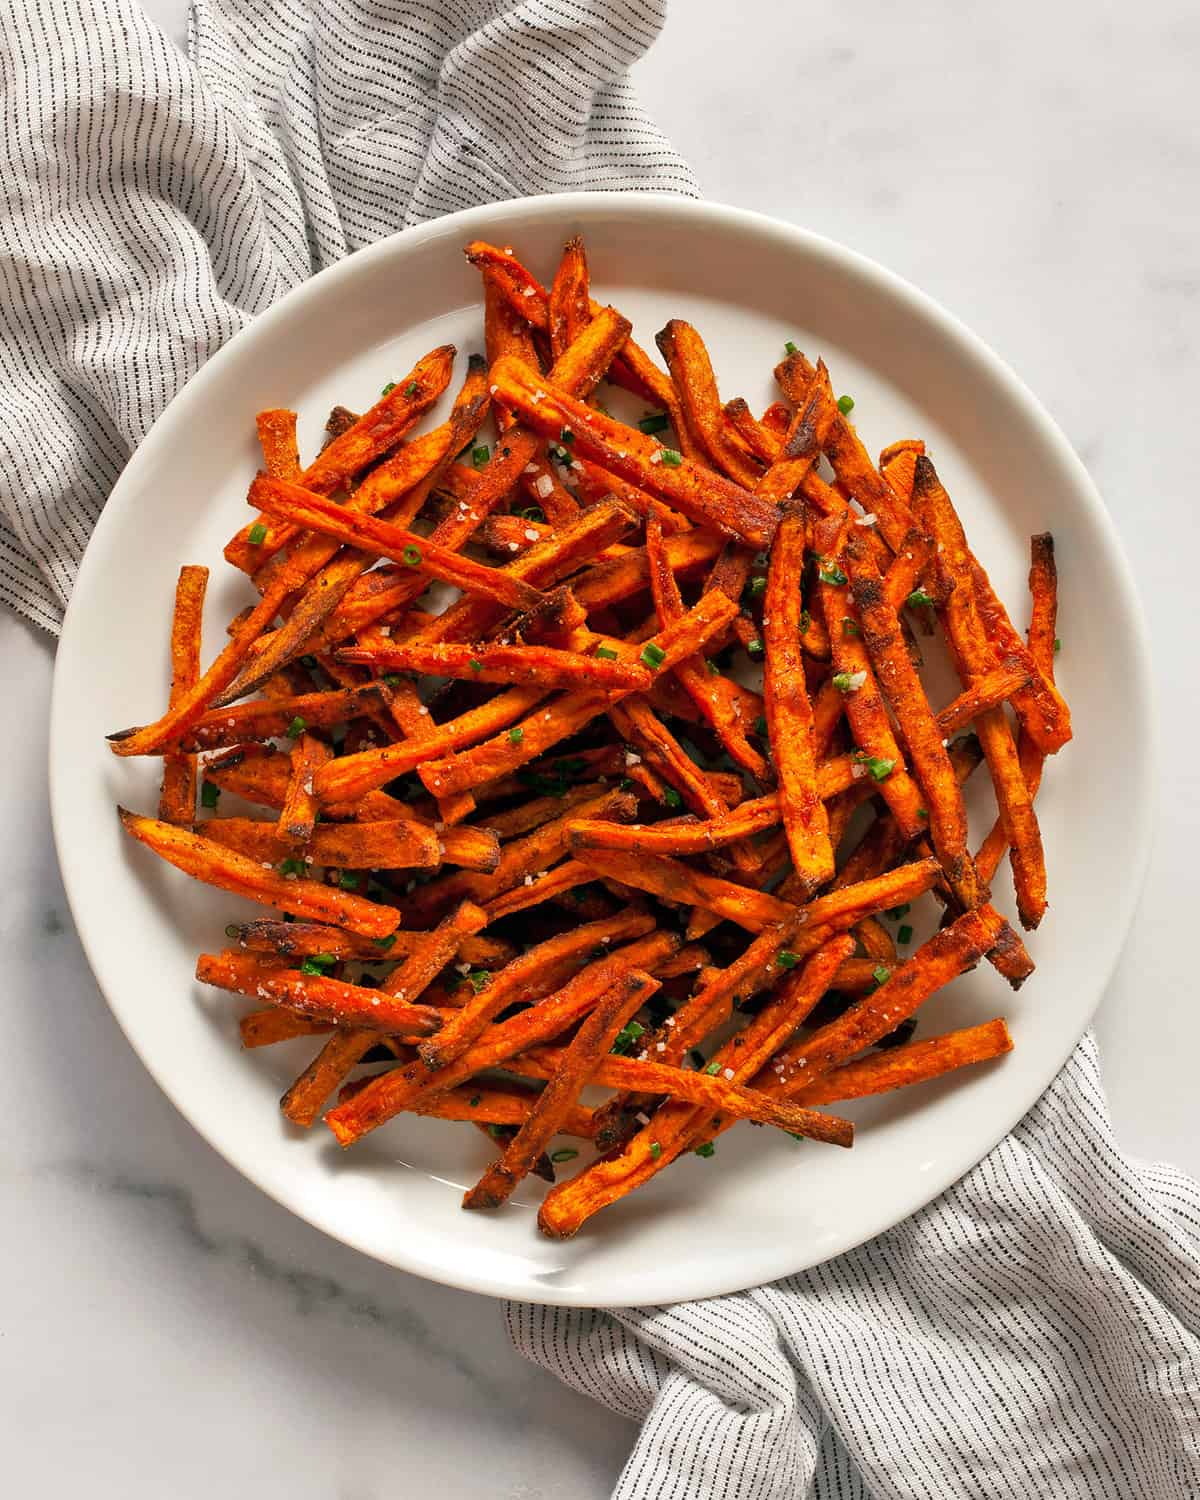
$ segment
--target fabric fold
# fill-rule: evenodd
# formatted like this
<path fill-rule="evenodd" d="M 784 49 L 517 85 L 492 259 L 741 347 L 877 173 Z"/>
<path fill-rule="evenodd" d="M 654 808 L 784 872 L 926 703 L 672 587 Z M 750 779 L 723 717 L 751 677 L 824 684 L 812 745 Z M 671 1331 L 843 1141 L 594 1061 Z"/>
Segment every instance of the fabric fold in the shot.
<path fill-rule="evenodd" d="M 0 83 L 6 111 L 0 208 L 0 599 L 47 630 L 56 631 L 90 532 L 128 456 L 175 393 L 230 336 L 306 277 L 387 234 L 455 210 L 523 195 L 571 189 L 697 191 L 693 177 L 640 107 L 625 74 L 663 24 L 665 0 L 457 0 L 454 5 L 383 0 L 193 0 L 186 59 L 132 0 L 49 0 L 38 7 L 0 11 Z"/>
<path fill-rule="evenodd" d="M 615 1493 L 618 1500 L 720 1495 L 726 1500 L 861 1496 L 881 1500 L 1155 1496 L 1159 1500 L 1200 1494 L 1200 1185 L 1171 1167 L 1142 1165 L 1122 1155 L 1114 1140 L 1091 1034 L 1009 1137 L 945 1194 L 889 1232 L 813 1270 L 741 1294 L 671 1307 L 579 1313 L 520 1305 L 507 1310 L 516 1347 L 571 1385 L 644 1424 Z"/>

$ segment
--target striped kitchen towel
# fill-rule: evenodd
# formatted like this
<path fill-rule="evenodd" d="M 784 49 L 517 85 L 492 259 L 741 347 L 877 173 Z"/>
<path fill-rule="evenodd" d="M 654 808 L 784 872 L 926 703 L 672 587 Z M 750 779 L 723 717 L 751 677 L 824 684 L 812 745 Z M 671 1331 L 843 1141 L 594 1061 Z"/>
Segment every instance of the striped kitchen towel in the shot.
<path fill-rule="evenodd" d="M 643 1424 L 614 1500 L 1133 1500 L 1196 1500 L 1200 1495 L 1200 1184 L 1171 1167 L 1131 1162 L 1114 1142 L 1092 1037 L 1088 1034 L 1051 1087 L 1008 1137 L 954 1187 L 891 1231 L 818 1268 L 744 1293 L 683 1305 L 600 1312 L 510 1304 L 508 1327 L 518 1348 L 572 1386 Z"/>
<path fill-rule="evenodd" d="M 625 75 L 664 23 L 662 0 L 192 0 L 189 61 L 131 0 L 41 0 L 0 6 L 0 84 L 4 108 L 0 173 L 0 600 L 55 633 L 91 529 L 123 465 L 162 408 L 214 351 L 250 319 L 311 274 L 388 233 L 464 207 L 536 193 L 574 189 L 696 191 L 693 176 L 641 110 Z"/>

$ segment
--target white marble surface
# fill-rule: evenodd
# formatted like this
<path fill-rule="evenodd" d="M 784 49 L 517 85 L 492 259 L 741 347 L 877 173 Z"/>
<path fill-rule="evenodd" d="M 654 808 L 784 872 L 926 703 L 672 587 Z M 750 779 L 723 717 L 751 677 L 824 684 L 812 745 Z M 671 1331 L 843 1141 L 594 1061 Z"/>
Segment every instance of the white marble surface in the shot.
<path fill-rule="evenodd" d="M 1194 80 L 1200 57 L 1200 15 L 1188 0 L 1147 0 L 1137 8 L 1093 0 L 888 4 L 783 7 L 766 0 L 678 0 L 657 49 L 638 71 L 641 90 L 715 198 L 788 217 L 850 244 L 908 276 L 958 313 L 1018 368 L 1059 419 L 1104 491 L 1143 587 L 1160 685 L 1157 844 L 1139 918 L 1098 1020 L 1114 1114 L 1129 1148 L 1200 1170 L 1194 1079 L 1200 1033 L 1190 937 L 1200 794 L 1191 568 L 1200 542 L 1194 488 L 1200 465 L 1200 232 L 1195 191 L 1200 135 Z M 633 1431 L 526 1365 L 510 1350 L 494 1304 L 405 1278 L 327 1240 L 251 1189 L 174 1114 L 119 1035 L 88 973 L 68 919 L 50 841 L 44 765 L 51 645 L 15 620 L 0 616 L 1 677 L 20 718 L 0 786 L 9 874 L 0 904 L 9 1103 L 0 1150 L 0 1425 L 11 1492 L 86 1490 L 95 1500 L 254 1494 L 262 1500 L 352 1500 L 427 1493 L 506 1500 L 607 1495 Z M 183 36 L 183 0 L 155 0 L 150 9 L 177 39 Z M 1074 641 L 1065 622 L 1066 649 L 1104 650 L 1104 641 Z"/>

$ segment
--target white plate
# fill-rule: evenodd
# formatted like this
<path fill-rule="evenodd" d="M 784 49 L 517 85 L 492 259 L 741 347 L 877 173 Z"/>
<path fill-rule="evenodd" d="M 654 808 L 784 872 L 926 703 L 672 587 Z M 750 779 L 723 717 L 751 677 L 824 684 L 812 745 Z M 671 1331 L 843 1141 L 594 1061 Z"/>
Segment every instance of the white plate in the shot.
<path fill-rule="evenodd" d="M 881 1232 L 922 1206 L 978 1161 L 1036 1099 L 1069 1053 L 1099 1001 L 1132 915 L 1147 852 L 1151 714 L 1147 647 L 1133 585 L 1102 503 L 1060 431 L 1004 364 L 942 309 L 876 265 L 799 229 L 739 211 L 666 197 L 571 195 L 480 208 L 396 236 L 354 256 L 295 291 L 217 354 L 161 416 L 119 480 L 86 553 L 58 651 L 50 766 L 55 835 L 71 907 L 96 977 L 129 1040 L 165 1091 L 207 1140 L 263 1190 L 329 1234 L 403 1269 L 475 1291 L 569 1305 L 658 1303 L 731 1291 L 819 1263 Z M 320 1127 L 304 1137 L 281 1121 L 276 1098 L 312 1050 L 310 1043 L 246 1054 L 237 1044 L 237 1002 L 193 982 L 196 953 L 217 948 L 240 903 L 193 883 L 120 835 L 114 804 L 154 810 L 158 762 L 117 760 L 105 747 L 105 731 L 156 717 L 166 700 L 168 624 L 177 566 L 186 561 L 212 564 L 205 658 L 249 587 L 219 563 L 221 545 L 246 516 L 245 490 L 257 463 L 253 413 L 270 405 L 300 410 L 302 451 L 313 452 L 325 414 L 336 401 L 362 408 L 428 348 L 451 339 L 464 354 L 481 346 L 478 280 L 460 251 L 475 236 L 514 246 L 546 278 L 565 237 L 584 231 L 597 292 L 629 313 L 644 345 L 670 315 L 694 320 L 709 342 L 724 393 L 765 405 L 785 338 L 828 360 L 837 389 L 856 396 L 855 420 L 872 450 L 897 437 L 923 435 L 965 518 L 974 546 L 1023 625 L 1028 534 L 1048 528 L 1056 535 L 1061 583 L 1062 682 L 1073 709 L 1076 739 L 1049 769 L 1039 807 L 1048 855 L 1051 908 L 1030 943 L 1039 971 L 1016 997 L 986 965 L 931 1002 L 922 1029 L 1007 1015 L 1017 1041 L 1013 1055 L 963 1076 L 849 1109 L 861 1126 L 851 1154 L 744 1127 L 722 1138 L 714 1160 L 687 1159 L 591 1222 L 573 1243 L 547 1243 L 535 1231 L 536 1186 L 499 1213 L 465 1215 L 458 1202 L 489 1156 L 477 1132 L 404 1116 L 343 1155 Z M 1121 808 L 1123 836 L 1115 840 L 1104 808 Z M 995 881 L 999 902 L 1009 908 L 1006 866 Z"/>

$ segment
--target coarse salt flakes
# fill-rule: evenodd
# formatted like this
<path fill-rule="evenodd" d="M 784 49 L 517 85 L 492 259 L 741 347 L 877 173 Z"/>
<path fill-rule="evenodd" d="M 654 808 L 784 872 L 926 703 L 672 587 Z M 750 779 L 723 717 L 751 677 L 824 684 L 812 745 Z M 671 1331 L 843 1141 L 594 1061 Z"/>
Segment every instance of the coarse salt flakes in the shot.
<path fill-rule="evenodd" d="M 541 474 L 535 482 L 534 487 L 535 491 L 540 498 L 544 499 L 551 495 L 554 487 L 552 477 L 548 474 Z"/>
<path fill-rule="evenodd" d="M 526 286 L 522 291 L 522 295 L 525 297 L 530 297 L 534 296 L 534 288 Z"/>
<path fill-rule="evenodd" d="M 652 464 L 658 464 L 662 462 L 661 450 L 656 450 L 650 457 L 649 462 Z"/>
<path fill-rule="evenodd" d="M 455 968 L 459 973 L 464 975 L 470 972 L 471 965 L 469 961 L 465 961 L 460 963 L 455 964 Z"/>
<path fill-rule="evenodd" d="M 515 553 L 515 552 L 519 551 L 519 543 L 515 541 L 512 541 L 507 544 L 508 550 Z"/>
<path fill-rule="evenodd" d="M 385 638 L 390 638 L 392 631 L 392 627 L 389 625 L 381 625 L 379 628 L 379 634 Z"/>
<path fill-rule="evenodd" d="M 665 1042 L 657 1042 L 655 1049 L 658 1052 L 663 1052 L 666 1050 L 666 1046 Z"/>
<path fill-rule="evenodd" d="M 876 513 L 872 512 L 863 515 L 856 519 L 856 525 L 865 527 L 876 524 L 877 518 Z"/>
<path fill-rule="evenodd" d="M 417 713 L 421 716 L 428 716 L 429 710 L 427 706 L 421 705 Z"/>
<path fill-rule="evenodd" d="M 498 387 L 496 384 L 492 384 L 489 389 L 490 390 L 490 394 L 494 396 L 498 392 Z"/>
<path fill-rule="evenodd" d="M 723 1072 L 723 1076 L 728 1080 L 733 1080 L 735 1075 L 733 1069 L 726 1067 Z"/>
<path fill-rule="evenodd" d="M 538 533 L 534 528 L 529 528 L 523 533 L 527 541 L 534 542 L 538 540 Z"/>
<path fill-rule="evenodd" d="M 539 466 L 535 463 L 531 462 L 525 466 L 523 473 L 528 474 L 537 474 L 539 471 Z"/>
<path fill-rule="evenodd" d="M 631 766 L 641 763 L 641 756 L 632 751 L 628 750 L 625 753 L 625 764 Z"/>
<path fill-rule="evenodd" d="M 526 874 L 522 883 L 526 886 L 530 886 L 534 883 L 534 878 L 532 874 Z"/>
<path fill-rule="evenodd" d="M 649 1116 L 644 1112 L 639 1111 L 635 1117 L 638 1123 L 646 1126 L 649 1122 Z"/>

